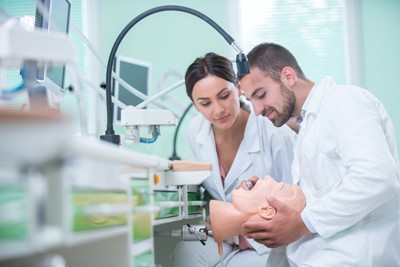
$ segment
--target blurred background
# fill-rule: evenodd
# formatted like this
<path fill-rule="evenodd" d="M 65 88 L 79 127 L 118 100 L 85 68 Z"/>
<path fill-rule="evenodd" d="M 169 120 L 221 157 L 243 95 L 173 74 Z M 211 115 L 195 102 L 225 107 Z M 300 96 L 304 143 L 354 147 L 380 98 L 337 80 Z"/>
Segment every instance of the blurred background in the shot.
<path fill-rule="evenodd" d="M 113 44 L 124 27 L 142 12 L 161 5 L 180 5 L 192 8 L 211 18 L 233 37 L 245 53 L 260 42 L 273 42 L 283 45 L 293 52 L 307 76 L 315 82 L 329 74 L 339 83 L 349 83 L 367 88 L 383 102 L 393 121 L 400 145 L 400 95 L 396 79 L 400 72 L 399 62 L 400 58 L 400 0 L 266 0 L 262 1 L 228 0 L 204 0 L 200 1 L 188 0 L 171 1 L 157 0 L 71 0 L 71 16 L 69 30 L 77 55 L 76 60 L 81 77 L 85 78 L 82 99 L 87 117 L 87 133 L 97 139 L 106 130 L 106 105 L 104 97 L 87 84 L 90 83 L 100 89 L 105 82 L 106 65 Z M 126 35 L 116 53 L 129 68 L 138 68 L 137 72 L 144 84 L 142 89 L 145 94 L 151 96 L 183 79 L 186 68 L 194 59 L 212 51 L 235 60 L 236 51 L 208 24 L 196 17 L 182 12 L 169 11 L 154 14 L 140 21 Z M 124 144 L 130 149 L 167 158 L 173 154 L 173 142 L 176 126 L 161 126 L 161 135 L 154 144 Z M 71 83 L 71 77 L 67 70 L 64 85 L 65 91 L 60 102 L 60 107 L 63 113 L 73 118 L 76 136 L 82 133 L 76 92 L 68 90 Z M 0 20 L 12 17 L 35 15 L 36 0 L 0 0 Z M 157 99 L 157 103 L 166 107 L 181 116 L 190 103 L 183 84 L 169 93 Z M 192 108 L 182 121 L 177 140 L 177 155 L 183 159 L 192 159 L 187 143 L 187 124 L 197 113 Z M 0 88 L 12 87 L 22 82 L 18 69 L 12 70 L 0 70 Z M 9 100 L 0 104 L 20 108 L 27 102 L 27 95 L 22 92 Z M 114 123 L 115 131 L 123 136 L 125 129 L 120 125 L 116 116 Z M 133 99 L 121 93 L 120 100 L 129 105 Z M 148 104 L 147 109 L 160 108 L 156 105 Z M 145 70 L 141 75 L 140 68 Z"/>

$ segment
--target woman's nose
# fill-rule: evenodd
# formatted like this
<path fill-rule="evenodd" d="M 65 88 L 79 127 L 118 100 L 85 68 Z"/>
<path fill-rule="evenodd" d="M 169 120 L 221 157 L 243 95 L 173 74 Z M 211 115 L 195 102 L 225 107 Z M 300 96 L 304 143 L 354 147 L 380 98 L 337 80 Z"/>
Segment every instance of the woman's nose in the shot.
<path fill-rule="evenodd" d="M 215 111 L 216 113 L 220 113 L 224 112 L 224 108 L 223 105 L 222 105 L 218 103 L 216 103 L 215 107 Z"/>

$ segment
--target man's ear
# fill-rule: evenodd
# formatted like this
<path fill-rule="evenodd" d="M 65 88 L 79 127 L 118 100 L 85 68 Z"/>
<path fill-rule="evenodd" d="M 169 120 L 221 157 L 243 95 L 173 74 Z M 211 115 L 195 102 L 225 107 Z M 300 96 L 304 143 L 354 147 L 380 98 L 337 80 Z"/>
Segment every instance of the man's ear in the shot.
<path fill-rule="evenodd" d="M 237 85 L 238 93 L 239 98 L 241 96 L 243 92 L 240 82 L 239 81 Z"/>
<path fill-rule="evenodd" d="M 276 214 L 276 209 L 273 207 L 266 201 L 264 204 L 258 207 L 258 211 L 259 215 L 265 219 L 269 220 L 273 218 Z"/>
<path fill-rule="evenodd" d="M 281 72 L 281 82 L 287 87 L 291 87 L 296 83 L 298 79 L 296 74 L 294 70 L 290 67 L 284 67 Z"/>

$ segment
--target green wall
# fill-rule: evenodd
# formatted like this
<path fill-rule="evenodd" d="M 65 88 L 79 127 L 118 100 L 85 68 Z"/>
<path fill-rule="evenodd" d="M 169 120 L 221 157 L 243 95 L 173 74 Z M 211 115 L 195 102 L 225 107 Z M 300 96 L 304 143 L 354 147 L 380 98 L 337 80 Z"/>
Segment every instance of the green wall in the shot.
<path fill-rule="evenodd" d="M 153 67 L 152 87 L 154 92 L 161 77 L 166 71 L 174 70 L 183 75 L 187 66 L 198 56 L 204 55 L 207 51 L 213 51 L 232 58 L 234 57 L 234 51 L 216 31 L 199 19 L 189 14 L 172 11 L 155 14 L 142 20 L 126 36 L 119 49 L 117 54 L 124 55 L 152 63 Z M 384 104 L 392 119 L 397 136 L 398 150 L 400 150 L 400 106 L 397 102 L 400 98 L 400 90 L 397 90 L 397 78 L 400 73 L 399 63 L 400 59 L 400 0 L 356 0 L 358 4 L 361 24 L 359 26 L 362 38 L 360 46 L 362 66 L 361 70 L 362 86 L 374 93 Z M 235 18 L 235 11 L 230 9 L 233 3 L 227 0 L 221 1 L 204 0 L 200 1 L 187 0 L 175 1 L 165 1 L 123 0 L 117 1 L 99 0 L 100 9 L 101 49 L 104 58 L 108 59 L 108 55 L 116 38 L 125 25 L 140 13 L 157 6 L 167 4 L 174 4 L 186 6 L 196 9 L 214 20 L 224 28 L 234 39 L 236 33 L 232 28 Z M 163 127 L 158 141 L 151 145 L 132 145 L 128 148 L 169 158 L 172 152 L 172 141 L 175 127 Z M 185 157 L 190 155 L 187 145 L 186 134 L 186 126 L 191 117 L 187 117 L 184 122 L 179 133 L 178 149 L 179 155 Z M 186 105 L 190 103 L 186 96 L 184 86 L 169 94 Z M 174 77 L 166 81 L 165 87 L 175 82 L 178 78 Z M 117 128 L 118 132 L 122 133 L 123 129 Z"/>
<path fill-rule="evenodd" d="M 193 62 L 196 57 L 202 56 L 209 51 L 213 51 L 222 55 L 233 58 L 235 51 L 213 28 L 200 19 L 190 14 L 176 11 L 167 11 L 151 15 L 138 22 L 128 33 L 122 42 L 116 55 L 123 55 L 151 63 L 152 67 L 152 82 L 153 94 L 156 92 L 157 85 L 163 74 L 167 71 L 175 70 L 183 76 L 188 65 Z M 113 44 L 122 29 L 136 16 L 147 10 L 160 5 L 180 5 L 192 8 L 208 16 L 217 23 L 235 39 L 235 34 L 228 31 L 230 20 L 230 14 L 227 10 L 229 1 L 214 1 L 210 0 L 196 1 L 162 1 L 122 0 L 116 1 L 100 0 L 100 31 L 101 53 L 107 60 Z M 135 150 L 166 157 L 172 156 L 172 143 L 175 127 L 161 127 L 161 135 L 156 143 L 149 145 L 138 144 L 127 146 Z M 192 156 L 187 146 L 186 126 L 191 117 L 187 115 L 179 131 L 178 153 L 180 157 Z M 191 102 L 187 98 L 184 85 L 169 94 L 186 106 Z M 170 77 L 161 88 L 164 88 L 179 80 L 177 77 Z M 122 133 L 124 129 L 116 127 L 117 132 Z M 144 136 L 148 135 L 147 130 L 143 129 Z M 149 108 L 158 108 L 153 106 Z"/>
<path fill-rule="evenodd" d="M 165 72 L 173 70 L 183 75 L 187 66 L 196 58 L 211 50 L 234 59 L 235 52 L 216 31 L 203 21 L 189 14 L 173 11 L 169 11 L 152 15 L 142 20 L 127 34 L 116 54 L 128 56 L 151 63 L 153 67 L 152 82 L 153 94 L 158 86 L 159 81 Z M 400 91 L 397 87 L 397 78 L 400 73 L 400 0 L 344 0 L 348 1 L 356 1 L 361 22 L 359 26 L 361 39 L 360 44 L 362 85 L 373 93 L 383 102 L 393 121 L 397 137 L 398 150 L 400 151 L 400 106 L 398 102 L 400 98 Z M 106 61 L 113 44 L 120 31 L 135 17 L 145 11 L 160 5 L 171 4 L 181 5 L 193 8 L 208 16 L 215 21 L 233 37 L 238 37 L 235 28 L 236 12 L 232 7 L 236 2 L 227 0 L 203 0 L 199 1 L 191 0 L 177 0 L 173 1 L 155 0 L 98 0 L 94 2 L 99 7 L 99 21 L 95 28 L 99 29 L 99 37 L 94 44 Z M 163 127 L 158 141 L 151 145 L 131 145 L 130 148 L 152 154 L 168 157 L 172 154 L 172 141 L 175 127 Z M 34 4 L 27 0 L 19 0 L 15 2 L 0 0 L 0 6 L 12 16 L 32 14 Z M 189 115 L 184 121 L 179 134 L 178 151 L 180 156 L 188 157 L 190 153 L 187 147 L 186 132 L 186 126 L 191 117 Z M 190 103 L 186 96 L 183 85 L 170 94 L 185 106 Z M 29 9 L 24 12 L 15 14 L 10 6 L 20 5 Z M 175 75 L 165 80 L 162 89 L 179 80 Z M 101 73 L 99 82 L 105 81 L 105 68 L 97 66 Z M 124 131 L 120 128 L 115 128 L 120 134 Z M 99 130 L 104 133 L 105 128 Z M 170 107 L 174 110 L 182 110 Z"/>
<path fill-rule="evenodd" d="M 393 122 L 397 137 L 397 141 L 398 151 L 400 151 L 400 93 L 398 79 L 400 75 L 400 0 L 360 0 L 361 16 L 361 31 L 363 43 L 363 59 L 364 67 L 363 72 L 364 82 L 364 86 L 378 97 L 384 104 Z"/>

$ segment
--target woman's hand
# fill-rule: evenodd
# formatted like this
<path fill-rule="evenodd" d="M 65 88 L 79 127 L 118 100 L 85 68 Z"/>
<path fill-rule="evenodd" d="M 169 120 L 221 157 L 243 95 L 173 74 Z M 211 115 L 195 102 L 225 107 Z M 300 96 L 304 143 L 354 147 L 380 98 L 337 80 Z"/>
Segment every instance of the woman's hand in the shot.
<path fill-rule="evenodd" d="M 246 190 L 251 190 L 257 182 L 260 179 L 256 176 L 253 176 L 248 179 L 243 181 L 237 186 L 234 188 L 237 189 L 242 188 Z"/>

